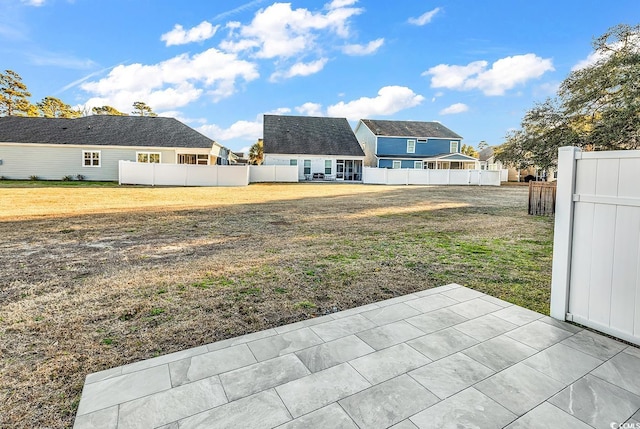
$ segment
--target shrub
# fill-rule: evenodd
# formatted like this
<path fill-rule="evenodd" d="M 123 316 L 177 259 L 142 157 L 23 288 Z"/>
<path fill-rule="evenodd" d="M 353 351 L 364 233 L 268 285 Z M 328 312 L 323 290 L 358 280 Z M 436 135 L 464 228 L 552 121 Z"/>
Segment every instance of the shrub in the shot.
<path fill-rule="evenodd" d="M 5 176 L 0 176 L 0 181 L 4 180 L 8 180 L 9 179 Z"/>
<path fill-rule="evenodd" d="M 82 181 L 86 179 L 86 177 L 85 176 L 81 174 L 78 174 L 77 173 L 76 178 L 78 181 Z"/>
<path fill-rule="evenodd" d="M 36 175 L 32 175 L 28 177 L 30 178 L 29 179 L 32 181 L 38 181 L 39 179 L 40 178 Z"/>
<path fill-rule="evenodd" d="M 63 175 L 62 181 L 71 181 L 73 180 L 73 176 L 71 175 L 65 175 L 64 177 Z"/>

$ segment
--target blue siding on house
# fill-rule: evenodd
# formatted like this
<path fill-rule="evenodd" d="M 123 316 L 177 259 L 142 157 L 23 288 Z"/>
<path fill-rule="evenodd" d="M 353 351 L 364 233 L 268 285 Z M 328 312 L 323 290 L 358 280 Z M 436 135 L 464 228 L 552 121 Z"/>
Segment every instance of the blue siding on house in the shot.
<path fill-rule="evenodd" d="M 409 154 L 413 156 L 418 155 L 431 156 L 450 152 L 450 141 L 458 141 L 458 147 L 460 147 L 460 139 L 427 139 L 427 142 L 418 142 L 418 138 L 394 137 L 388 137 L 378 136 L 377 145 L 377 155 L 399 155 L 397 156 L 407 155 L 407 140 L 416 140 L 415 153 Z"/>
<path fill-rule="evenodd" d="M 391 159 L 380 159 L 378 165 L 379 168 L 392 168 L 393 164 L 393 160 Z M 401 168 L 414 168 L 414 164 L 415 160 L 400 160 L 401 162 Z"/>

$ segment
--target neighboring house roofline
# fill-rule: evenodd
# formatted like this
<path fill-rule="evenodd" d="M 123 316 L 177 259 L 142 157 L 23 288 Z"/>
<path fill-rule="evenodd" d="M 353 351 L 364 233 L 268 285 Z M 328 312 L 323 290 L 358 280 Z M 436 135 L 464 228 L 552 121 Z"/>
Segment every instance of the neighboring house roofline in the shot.
<path fill-rule="evenodd" d="M 366 119 L 360 119 L 359 122 L 363 123 L 375 136 L 407 138 L 415 137 L 416 138 L 428 138 L 457 139 L 461 140 L 464 138 L 439 122 L 431 121 L 406 121 L 388 120 Z"/>

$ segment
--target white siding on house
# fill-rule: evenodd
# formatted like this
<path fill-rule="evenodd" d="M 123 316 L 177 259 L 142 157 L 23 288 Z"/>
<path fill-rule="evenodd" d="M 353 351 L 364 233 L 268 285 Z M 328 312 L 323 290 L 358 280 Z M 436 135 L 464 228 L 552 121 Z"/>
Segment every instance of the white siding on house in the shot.
<path fill-rule="evenodd" d="M 371 167 L 377 167 L 377 157 L 375 156 L 376 150 L 376 137 L 370 129 L 360 122 L 355 133 L 356 138 L 362 147 L 365 153 L 364 166 Z"/>
<path fill-rule="evenodd" d="M 357 160 L 362 161 L 363 157 L 359 157 L 338 155 L 311 155 L 289 154 L 265 154 L 263 165 L 290 165 L 290 160 L 294 159 L 297 160 L 298 172 L 298 176 L 299 180 L 304 180 L 304 160 L 311 160 L 311 169 L 310 174 L 319 173 L 325 173 L 325 160 L 331 160 L 331 175 L 336 175 L 336 160 Z"/>
<path fill-rule="evenodd" d="M 176 156 L 174 149 L 167 149 L 131 147 L 95 146 L 79 146 L 28 144 L 23 143 L 15 144 L 1 143 L 0 148 L 0 175 L 10 179 L 29 179 L 32 175 L 44 180 L 60 180 L 66 175 L 75 176 L 81 173 L 87 180 L 98 181 L 118 181 L 118 161 L 123 160 L 136 161 L 136 152 L 161 152 L 161 163 L 175 163 Z M 83 167 L 83 151 L 100 151 L 100 167 Z"/>

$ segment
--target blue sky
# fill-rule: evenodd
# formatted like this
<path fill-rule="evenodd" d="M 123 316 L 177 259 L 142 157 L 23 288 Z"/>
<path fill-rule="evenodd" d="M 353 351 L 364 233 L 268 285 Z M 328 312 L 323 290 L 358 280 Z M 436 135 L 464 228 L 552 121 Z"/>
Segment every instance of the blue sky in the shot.
<path fill-rule="evenodd" d="M 518 126 L 525 111 L 552 94 L 572 69 L 590 61 L 592 39 L 618 23 L 637 24 L 640 20 L 640 1 L 550 0 L 453 1 L 295 0 L 285 4 L 267 0 L 184 1 L 160 0 L 0 0 L 0 68 L 19 72 L 36 102 L 47 96 L 56 96 L 75 106 L 110 105 L 129 113 L 133 101 L 146 101 L 158 114 L 177 118 L 234 150 L 245 150 L 261 136 L 263 113 L 348 117 L 354 127 L 358 118 L 439 121 L 464 137 L 464 143 L 476 146 L 480 140 L 499 145 L 507 131 Z"/>

